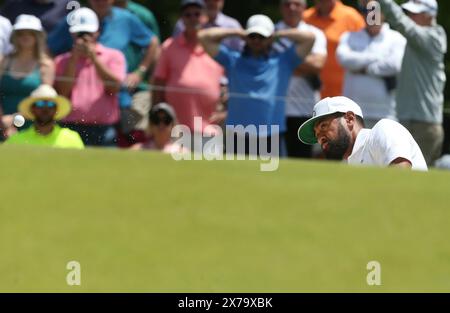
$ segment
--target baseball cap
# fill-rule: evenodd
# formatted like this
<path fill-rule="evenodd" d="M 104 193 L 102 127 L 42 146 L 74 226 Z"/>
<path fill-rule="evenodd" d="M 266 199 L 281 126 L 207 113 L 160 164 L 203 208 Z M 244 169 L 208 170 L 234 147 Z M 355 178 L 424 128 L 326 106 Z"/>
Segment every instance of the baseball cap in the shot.
<path fill-rule="evenodd" d="M 205 8 L 206 6 L 204 0 L 182 0 L 181 3 L 181 7 L 182 9 L 186 7 L 186 6 L 195 5 L 200 6 L 198 7 Z"/>
<path fill-rule="evenodd" d="M 275 29 L 274 25 L 271 19 L 267 16 L 258 14 L 259 15 L 254 15 L 249 18 L 247 22 L 246 29 L 246 34 L 248 35 L 254 33 L 255 33 L 267 38 L 271 36 L 272 36 L 273 33 Z"/>
<path fill-rule="evenodd" d="M 407 11 L 416 14 L 422 13 L 426 13 L 434 17 L 438 16 L 437 15 L 438 9 L 438 4 L 436 0 L 409 0 L 409 1 L 403 4 L 402 3 L 402 8 Z"/>
<path fill-rule="evenodd" d="M 346 97 L 338 96 L 340 97 L 329 97 L 322 100 L 317 103 L 314 107 L 313 113 L 313 117 L 308 120 L 299 127 L 298 132 L 298 137 L 303 143 L 311 145 L 317 143 L 317 139 L 315 135 L 314 128 L 316 122 L 324 117 L 340 112 L 341 113 L 353 112 L 354 114 L 363 118 L 362 110 L 354 101 Z"/>
<path fill-rule="evenodd" d="M 158 111 L 163 111 L 167 114 L 175 121 L 176 119 L 176 114 L 172 106 L 167 103 L 163 102 L 153 105 L 150 111 L 150 117 L 154 116 Z"/>
<path fill-rule="evenodd" d="M 68 17 L 68 22 L 70 27 L 69 30 L 70 33 L 76 33 L 83 32 L 94 33 L 98 31 L 99 27 L 99 21 L 97 16 L 95 12 L 89 8 L 80 8 L 70 13 Z"/>
<path fill-rule="evenodd" d="M 21 14 L 16 18 L 15 23 L 13 26 L 13 31 L 20 30 L 32 30 L 42 32 L 43 30 L 42 24 L 39 18 L 33 15 Z"/>

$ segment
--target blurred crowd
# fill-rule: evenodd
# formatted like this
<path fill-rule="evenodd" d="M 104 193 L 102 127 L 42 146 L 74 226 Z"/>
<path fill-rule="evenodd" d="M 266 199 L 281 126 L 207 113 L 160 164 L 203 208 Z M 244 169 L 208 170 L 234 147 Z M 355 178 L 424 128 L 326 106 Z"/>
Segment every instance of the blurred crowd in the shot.
<path fill-rule="evenodd" d="M 436 0 L 410 0 L 398 6 L 394 0 L 359 0 L 359 8 L 349 7 L 338 0 L 315 0 L 313 6 L 308 8 L 306 0 L 280 0 L 281 20 L 274 23 L 268 16 L 257 14 L 249 18 L 244 29 L 236 19 L 223 13 L 224 0 L 180 0 L 179 20 L 174 24 L 173 35 L 162 42 L 157 20 L 149 8 L 128 0 L 87 0 L 89 6 L 70 11 L 70 0 L 8 0 L 0 9 L 0 140 L 10 143 L 37 144 L 73 148 L 96 146 L 159 150 L 167 152 L 185 149 L 174 145 L 171 131 L 176 124 L 187 125 L 194 136 L 199 135 L 203 140 L 197 149 L 201 150 L 217 125 L 226 130 L 226 125 L 257 126 L 235 134 L 247 141 L 250 136 L 271 140 L 276 135 L 281 156 L 300 158 L 321 157 L 316 149 L 299 141 L 297 132 L 300 126 L 314 114 L 313 107 L 320 99 L 343 95 L 357 102 L 363 110 L 365 127 L 370 128 L 383 118 L 399 121 L 410 131 L 422 150 L 428 165 L 432 165 L 441 155 L 444 138 L 443 121 L 444 88 L 445 84 L 444 57 L 447 50 L 447 38 L 444 30 L 436 21 L 438 6 Z M 16 114 L 24 116 L 27 121 L 18 128 Z M 275 125 L 275 129 L 257 127 Z"/>

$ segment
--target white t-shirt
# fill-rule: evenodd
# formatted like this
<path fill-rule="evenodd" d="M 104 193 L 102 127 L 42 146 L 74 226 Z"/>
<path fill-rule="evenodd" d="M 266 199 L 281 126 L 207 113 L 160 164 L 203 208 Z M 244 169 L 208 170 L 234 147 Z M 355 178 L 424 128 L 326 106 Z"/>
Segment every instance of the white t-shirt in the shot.
<path fill-rule="evenodd" d="M 12 31 L 12 27 L 11 24 L 8 19 L 2 16 L 0 16 L 0 55 L 6 56 L 11 50 L 10 40 L 10 36 Z"/>
<path fill-rule="evenodd" d="M 320 100 L 320 91 L 313 90 L 308 82 L 302 77 L 292 76 L 289 84 L 286 103 L 286 115 L 296 117 L 311 117 L 314 105 Z M 315 36 L 315 42 L 311 51 L 312 54 L 319 54 L 327 56 L 327 41 L 324 33 L 319 29 L 302 21 L 298 25 L 297 29 L 304 31 L 311 31 Z M 278 42 L 274 43 L 274 50 L 281 52 L 292 46 L 292 41 L 286 38 L 280 38 Z M 290 29 L 291 27 L 287 25 L 282 21 L 281 21 L 275 25 L 276 30 Z"/>
<path fill-rule="evenodd" d="M 403 158 L 411 162 L 413 170 L 427 171 L 428 168 L 420 148 L 408 130 L 398 122 L 386 119 L 382 119 L 371 129 L 362 129 L 357 136 L 352 153 L 347 160 L 348 164 L 357 165 L 389 166 L 396 158 Z"/>

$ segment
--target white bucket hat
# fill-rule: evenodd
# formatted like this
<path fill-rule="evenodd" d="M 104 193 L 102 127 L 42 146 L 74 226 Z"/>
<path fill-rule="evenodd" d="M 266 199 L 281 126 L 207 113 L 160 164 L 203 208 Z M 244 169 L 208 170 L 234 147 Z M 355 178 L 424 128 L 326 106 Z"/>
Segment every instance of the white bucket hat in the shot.
<path fill-rule="evenodd" d="M 41 23 L 40 19 L 32 15 L 22 14 L 17 17 L 13 26 L 13 31 L 22 30 L 31 30 L 39 32 L 43 31 L 42 23 Z"/>

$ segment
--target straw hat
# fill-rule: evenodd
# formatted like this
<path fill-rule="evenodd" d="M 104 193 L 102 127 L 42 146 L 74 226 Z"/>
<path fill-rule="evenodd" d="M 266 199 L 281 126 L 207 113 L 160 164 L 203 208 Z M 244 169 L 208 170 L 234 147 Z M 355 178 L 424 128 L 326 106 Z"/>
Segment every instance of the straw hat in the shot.
<path fill-rule="evenodd" d="M 46 100 L 55 102 L 57 106 L 56 109 L 55 120 L 60 120 L 67 116 L 71 111 L 71 106 L 70 101 L 66 98 L 58 95 L 54 88 L 49 85 L 43 84 L 33 91 L 30 96 L 19 103 L 18 107 L 19 111 L 25 118 L 30 120 L 34 120 L 34 116 L 31 109 L 33 105 L 36 101 L 42 100 Z"/>

